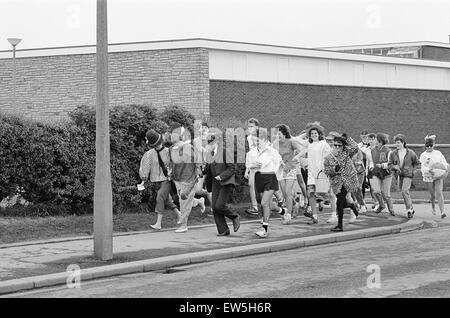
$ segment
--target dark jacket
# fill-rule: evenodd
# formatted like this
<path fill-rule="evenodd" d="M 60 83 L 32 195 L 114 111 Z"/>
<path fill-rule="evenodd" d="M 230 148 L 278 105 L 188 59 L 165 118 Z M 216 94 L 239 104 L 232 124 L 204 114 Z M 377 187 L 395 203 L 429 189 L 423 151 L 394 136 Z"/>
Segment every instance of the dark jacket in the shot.
<path fill-rule="evenodd" d="M 212 184 L 215 179 L 215 177 L 220 176 L 221 179 L 220 184 L 223 185 L 237 185 L 236 179 L 237 167 L 236 161 L 236 157 L 234 149 L 224 149 L 223 143 L 219 143 L 218 147 L 217 152 L 214 157 L 207 158 L 208 163 L 206 168 L 206 172 L 205 185 L 209 192 L 212 188 Z"/>
<path fill-rule="evenodd" d="M 416 154 L 412 149 L 406 148 L 407 152 L 404 158 L 403 165 L 400 169 L 399 171 L 394 170 L 394 172 L 400 176 L 413 178 L 415 170 L 420 166 L 420 163 Z M 397 149 L 393 151 L 392 150 L 389 160 L 390 166 L 392 163 L 392 166 L 400 165 L 399 151 Z"/>

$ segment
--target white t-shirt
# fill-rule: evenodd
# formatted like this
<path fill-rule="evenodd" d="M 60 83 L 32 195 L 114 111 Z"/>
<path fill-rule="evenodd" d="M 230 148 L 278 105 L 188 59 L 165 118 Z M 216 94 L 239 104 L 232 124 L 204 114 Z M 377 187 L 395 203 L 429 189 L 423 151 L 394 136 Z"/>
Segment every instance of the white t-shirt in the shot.
<path fill-rule="evenodd" d="M 277 173 L 279 169 L 282 160 L 280 155 L 278 151 L 268 144 L 262 151 L 259 151 L 257 147 L 252 148 L 247 155 L 246 159 L 246 163 L 247 169 L 250 164 L 261 163 L 261 168 L 254 171 L 258 171 L 262 173 Z"/>
<path fill-rule="evenodd" d="M 315 185 L 315 179 L 320 171 L 324 169 L 324 160 L 327 155 L 331 152 L 331 148 L 325 140 L 319 140 L 321 141 L 310 143 L 308 145 L 308 176 L 307 185 Z"/>
<path fill-rule="evenodd" d="M 435 163 L 441 163 L 448 169 L 449 165 L 446 160 L 446 159 L 443 155 L 439 150 L 434 150 L 430 152 L 425 151 L 421 154 L 419 160 L 421 164 L 421 170 L 424 182 L 431 182 L 433 181 L 433 177 L 430 172 L 431 166 Z"/>

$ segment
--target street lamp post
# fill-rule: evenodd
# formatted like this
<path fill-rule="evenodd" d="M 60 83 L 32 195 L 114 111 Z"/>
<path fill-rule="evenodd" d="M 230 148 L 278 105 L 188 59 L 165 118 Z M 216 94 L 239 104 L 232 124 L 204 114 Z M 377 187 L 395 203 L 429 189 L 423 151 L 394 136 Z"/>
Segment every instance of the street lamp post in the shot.
<path fill-rule="evenodd" d="M 13 104 L 13 109 L 16 110 L 16 63 L 15 59 L 16 55 L 16 47 L 21 41 L 21 39 L 19 38 L 7 38 L 8 42 L 13 46 Z"/>
<path fill-rule="evenodd" d="M 112 190 L 110 166 L 110 149 L 109 126 L 108 85 L 108 49 L 107 26 L 107 0 L 97 0 L 97 38 L 96 61 L 96 164 L 95 175 L 94 198 L 94 257 L 103 260 L 109 260 L 113 258 L 113 247 L 112 234 L 113 230 L 112 207 Z"/>

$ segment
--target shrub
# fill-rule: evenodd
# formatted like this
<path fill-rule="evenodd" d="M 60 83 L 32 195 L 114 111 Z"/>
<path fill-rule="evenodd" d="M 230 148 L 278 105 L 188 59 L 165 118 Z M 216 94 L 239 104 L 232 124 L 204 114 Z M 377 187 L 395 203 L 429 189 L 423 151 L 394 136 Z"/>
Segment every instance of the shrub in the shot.
<path fill-rule="evenodd" d="M 28 209 L 32 215 L 51 215 L 56 213 L 58 205 L 62 210 L 74 213 L 84 213 L 92 210 L 95 178 L 95 147 L 96 129 L 95 108 L 80 105 L 69 114 L 69 120 L 58 124 L 39 123 L 24 119 L 18 116 L 0 114 L 0 199 L 20 192 L 23 198 L 33 204 Z M 155 108 L 144 105 L 115 106 L 110 111 L 110 137 L 111 171 L 114 206 L 114 211 L 120 211 L 126 206 L 134 206 L 154 194 L 151 185 L 145 193 L 136 192 L 136 184 L 140 182 L 139 173 L 140 160 L 147 149 L 145 142 L 145 134 L 150 127 L 161 133 L 169 131 L 170 125 L 190 125 L 194 118 L 190 113 L 180 107 L 168 107 L 159 113 Z"/>
<path fill-rule="evenodd" d="M 92 211 L 95 179 L 95 149 L 96 127 L 95 110 L 87 106 L 79 106 L 69 114 L 69 120 L 58 124 L 33 122 L 17 116 L 0 114 L 0 200 L 19 192 L 24 199 L 33 204 L 20 213 L 31 215 L 52 215 L 60 213 L 86 213 Z M 147 184 L 147 191 L 137 192 L 136 184 L 140 182 L 139 167 L 142 156 L 148 149 L 145 143 L 145 134 L 150 127 L 163 134 L 181 125 L 192 129 L 195 117 L 182 107 L 172 106 L 160 111 L 145 105 L 116 106 L 110 110 L 110 137 L 111 171 L 114 207 L 115 212 L 122 211 L 127 207 L 135 207 L 144 201 L 150 210 L 154 209 L 153 199 L 155 194 L 151 185 Z M 239 120 L 232 123 L 222 123 L 217 127 L 243 127 Z M 241 163 L 238 179 L 243 181 L 245 166 Z M 241 193 L 243 189 L 238 186 L 236 192 Z"/>
<path fill-rule="evenodd" d="M 185 108 L 177 106 L 169 106 L 164 109 L 160 114 L 160 119 L 168 125 L 171 132 L 175 128 L 182 126 L 192 129 L 194 124 L 195 117 L 188 111 Z"/>

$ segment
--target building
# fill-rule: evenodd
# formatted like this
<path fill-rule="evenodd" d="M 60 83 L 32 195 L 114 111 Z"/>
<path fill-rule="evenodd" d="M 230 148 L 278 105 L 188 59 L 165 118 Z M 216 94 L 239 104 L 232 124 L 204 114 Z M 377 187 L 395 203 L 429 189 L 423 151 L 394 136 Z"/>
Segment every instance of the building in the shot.
<path fill-rule="evenodd" d="M 147 104 L 159 108 L 171 105 L 184 106 L 197 117 L 225 123 L 229 120 L 244 122 L 251 117 L 256 117 L 268 128 L 280 123 L 289 125 L 294 134 L 298 134 L 308 121 L 319 121 L 328 130 L 344 131 L 356 137 L 363 128 L 373 132 L 385 132 L 392 136 L 403 132 L 408 138 L 408 144 L 423 144 L 425 134 L 437 134 L 437 143 L 450 144 L 450 61 L 430 57 L 425 45 L 408 45 L 403 47 L 421 47 L 421 58 L 390 56 L 373 54 L 383 47 L 371 48 L 371 54 L 354 54 L 346 51 L 362 48 L 314 49 L 203 39 L 180 40 L 110 44 L 109 49 L 109 83 L 110 105 Z M 0 111 L 16 113 L 39 120 L 59 120 L 78 105 L 94 105 L 96 95 L 95 46 L 66 47 L 17 50 L 16 65 L 16 83 L 17 93 L 15 107 L 12 102 L 12 77 L 13 67 L 11 51 L 0 51 Z M 442 148 L 443 154 L 450 158 L 450 148 Z M 417 147 L 416 153 L 422 152 L 424 147 Z"/>
<path fill-rule="evenodd" d="M 420 42 L 409 42 L 395 43 L 379 44 L 361 45 L 349 46 L 327 47 L 317 48 L 340 52 L 363 54 L 387 56 L 395 57 L 410 58 L 441 61 L 450 61 L 450 43 L 445 43 L 426 41 Z"/>
<path fill-rule="evenodd" d="M 421 143 L 425 133 L 437 133 L 440 143 L 450 143 L 450 129 L 448 123 L 450 111 L 450 62 L 349 53 L 336 51 L 201 39 L 111 44 L 109 48 L 109 89 L 111 106 L 127 104 L 148 104 L 157 107 L 172 105 L 184 106 L 199 118 L 244 120 L 250 117 L 258 117 L 265 126 L 273 127 L 279 123 L 287 123 L 295 133 L 300 132 L 307 121 L 318 120 L 327 128 L 357 134 L 363 129 L 386 132 L 392 135 L 400 131 L 408 135 L 412 143 Z M 62 119 L 77 105 L 95 105 L 95 46 L 72 47 L 18 50 L 16 61 L 16 81 L 17 93 L 15 110 L 12 105 L 12 64 L 11 51 L 0 51 L 0 110 L 16 112 L 40 120 Z"/>

